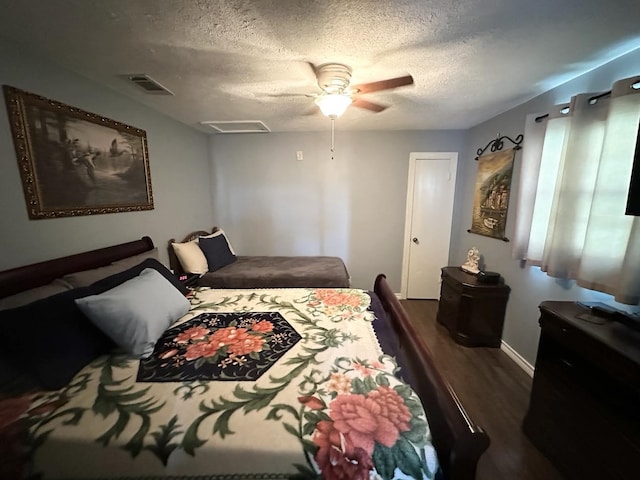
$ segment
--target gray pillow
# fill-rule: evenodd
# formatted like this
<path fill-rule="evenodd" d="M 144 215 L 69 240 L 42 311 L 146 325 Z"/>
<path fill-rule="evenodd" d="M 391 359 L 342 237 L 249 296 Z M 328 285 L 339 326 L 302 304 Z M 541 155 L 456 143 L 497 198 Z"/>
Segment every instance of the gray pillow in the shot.
<path fill-rule="evenodd" d="M 112 265 L 124 266 L 125 268 L 129 268 L 137 265 L 149 258 L 152 258 L 156 260 L 160 261 L 158 249 L 157 246 L 151 250 L 119 260 L 112 262 L 111 266 Z"/>
<path fill-rule="evenodd" d="M 189 301 L 166 279 L 157 270 L 146 268 L 137 276 L 101 294 L 81 298 L 74 300 L 79 308 L 89 319 L 118 345 L 132 355 L 139 357 L 148 357 L 153 351 L 156 342 L 170 325 L 187 313 L 190 307 Z"/>
<path fill-rule="evenodd" d="M 72 273 L 63 276 L 63 280 L 70 284 L 75 288 L 86 287 L 98 281 L 126 270 L 130 267 L 123 265 L 111 264 L 106 266 Z"/>
<path fill-rule="evenodd" d="M 116 261 L 106 266 L 96 268 L 72 273 L 63 276 L 63 280 L 70 284 L 73 288 L 85 287 L 105 278 L 122 272 L 130 268 L 139 264 L 150 257 L 159 261 L 158 251 L 157 247 L 152 250 Z"/>
<path fill-rule="evenodd" d="M 31 303 L 38 300 L 43 299 L 62 292 L 73 289 L 72 285 L 61 279 L 56 279 L 48 284 L 28 290 L 0 299 L 0 310 L 15 308 Z"/>

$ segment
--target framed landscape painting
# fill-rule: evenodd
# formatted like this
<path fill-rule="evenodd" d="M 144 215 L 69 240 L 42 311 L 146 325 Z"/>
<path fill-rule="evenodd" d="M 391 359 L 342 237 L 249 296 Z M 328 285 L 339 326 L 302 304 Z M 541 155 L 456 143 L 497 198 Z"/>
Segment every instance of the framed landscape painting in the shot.
<path fill-rule="evenodd" d="M 145 210 L 153 209 L 153 203 L 146 135 L 145 131 L 38 95 L 5 85 L 4 94 L 29 216 L 33 219 L 88 215 Z"/>

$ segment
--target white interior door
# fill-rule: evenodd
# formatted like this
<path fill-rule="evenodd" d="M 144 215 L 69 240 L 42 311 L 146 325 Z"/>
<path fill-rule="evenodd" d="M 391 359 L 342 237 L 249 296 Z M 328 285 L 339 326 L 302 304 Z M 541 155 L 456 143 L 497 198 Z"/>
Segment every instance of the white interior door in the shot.
<path fill-rule="evenodd" d="M 441 268 L 448 264 L 457 164 L 457 152 L 435 152 L 433 153 L 411 153 L 410 158 L 403 266 L 402 290 L 401 294 L 404 298 L 425 299 L 439 299 Z"/>

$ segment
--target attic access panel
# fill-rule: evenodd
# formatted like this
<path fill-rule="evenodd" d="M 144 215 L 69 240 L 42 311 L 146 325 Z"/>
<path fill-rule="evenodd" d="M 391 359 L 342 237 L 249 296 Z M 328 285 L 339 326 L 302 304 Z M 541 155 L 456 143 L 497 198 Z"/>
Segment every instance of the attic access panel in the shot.
<path fill-rule="evenodd" d="M 263 133 L 270 132 L 270 130 L 262 121 L 254 120 L 246 120 L 244 121 L 204 121 L 200 123 L 203 125 L 208 126 L 220 133 Z"/>

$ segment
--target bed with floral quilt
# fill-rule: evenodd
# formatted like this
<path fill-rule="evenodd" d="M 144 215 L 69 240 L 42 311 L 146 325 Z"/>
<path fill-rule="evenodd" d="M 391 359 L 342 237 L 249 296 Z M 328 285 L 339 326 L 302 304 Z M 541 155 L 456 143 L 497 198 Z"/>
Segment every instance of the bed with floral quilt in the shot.
<path fill-rule="evenodd" d="M 253 289 L 222 290 L 199 287 L 188 293 L 188 312 L 164 331 L 149 354 L 136 358 L 117 348 L 92 360 L 59 389 L 36 389 L 0 399 L 1 478 L 84 479 L 371 479 L 473 479 L 478 458 L 488 445 L 488 437 L 470 421 L 450 388 L 433 367 L 423 343 L 408 324 L 405 312 L 381 274 L 376 280 L 373 292 L 356 289 Z"/>

